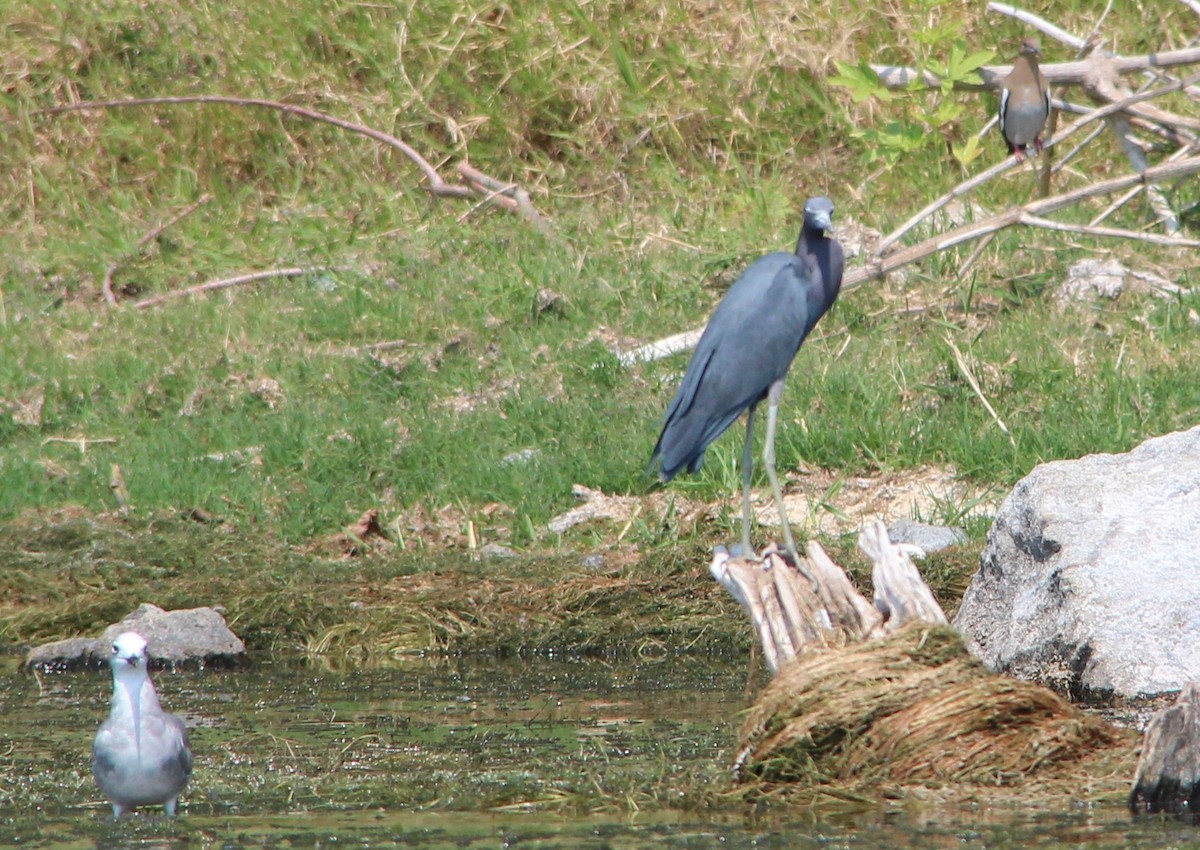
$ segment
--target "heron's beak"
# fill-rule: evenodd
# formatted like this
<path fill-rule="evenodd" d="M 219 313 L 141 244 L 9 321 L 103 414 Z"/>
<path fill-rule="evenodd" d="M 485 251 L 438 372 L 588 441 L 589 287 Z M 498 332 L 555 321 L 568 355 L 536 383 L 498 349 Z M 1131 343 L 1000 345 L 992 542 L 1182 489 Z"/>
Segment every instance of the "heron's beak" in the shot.
<path fill-rule="evenodd" d="M 829 236 L 834 236 L 835 230 L 830 215 L 824 212 L 820 212 L 813 215 L 813 222 Z"/>

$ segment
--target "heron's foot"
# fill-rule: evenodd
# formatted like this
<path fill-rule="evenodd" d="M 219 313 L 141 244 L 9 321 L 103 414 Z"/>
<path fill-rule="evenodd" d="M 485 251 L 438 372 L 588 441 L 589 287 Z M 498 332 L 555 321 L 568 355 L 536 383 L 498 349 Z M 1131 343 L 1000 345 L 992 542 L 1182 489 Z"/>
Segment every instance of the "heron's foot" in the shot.
<path fill-rule="evenodd" d="M 769 554 L 785 555 L 792 565 L 809 583 L 814 594 L 820 596 L 819 588 L 820 586 L 816 579 L 805 565 L 805 561 L 801 558 L 794 546 L 786 546 L 782 547 L 772 544 L 764 553 L 764 560 Z"/>
<path fill-rule="evenodd" d="M 744 558 L 753 560 L 757 560 L 759 556 L 756 553 L 752 545 L 744 543 L 733 543 L 728 549 L 730 556 L 734 558 Z"/>

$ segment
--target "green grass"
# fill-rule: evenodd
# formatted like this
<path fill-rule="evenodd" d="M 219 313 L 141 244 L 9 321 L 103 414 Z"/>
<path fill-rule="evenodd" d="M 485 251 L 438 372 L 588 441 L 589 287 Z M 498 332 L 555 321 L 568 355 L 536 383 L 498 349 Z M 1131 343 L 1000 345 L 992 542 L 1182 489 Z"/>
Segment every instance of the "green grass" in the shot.
<path fill-rule="evenodd" d="M 339 528 L 374 506 L 390 521 L 418 508 L 456 507 L 471 517 L 500 502 L 497 536 L 516 546 L 554 545 L 544 521 L 570 506 L 573 482 L 620 494 L 646 491 L 649 449 L 685 358 L 623 370 L 612 350 L 692 327 L 706 316 L 730 278 L 757 254 L 792 244 L 802 197 L 824 191 L 838 201 L 840 217 L 885 230 L 960 177 L 959 167 L 935 144 L 864 181 L 869 152 L 850 131 L 899 116 L 918 121 L 924 104 L 856 106 L 822 81 L 832 58 L 913 61 L 920 34 L 939 24 L 1002 52 L 1016 31 L 943 12 L 849 6 L 831 44 L 826 12 L 774 5 L 722 9 L 644 2 L 621 8 L 553 1 L 514 7 L 455 0 L 394 6 L 292 0 L 285 14 L 254 3 L 226 6 L 53 3 L 11 6 L 1 18 L 0 205 L 0 517 L 47 505 L 112 510 L 111 465 L 119 465 L 136 511 L 204 509 L 296 545 Z M 1142 245 L 1097 245 L 1026 231 L 999 237 L 967 283 L 952 278 L 961 256 L 930 259 L 903 284 L 889 279 L 846 294 L 800 355 L 789 381 L 778 456 L 851 474 L 948 462 L 978 482 L 1008 486 L 1042 460 L 1127 449 L 1147 436 L 1195 424 L 1200 398 L 1193 296 L 1156 303 L 1137 297 L 1060 314 L 1047 294 L 1072 260 L 1103 250 L 1196 284 L 1189 259 Z M 44 117 L 33 110 L 69 100 L 199 93 L 267 97 L 306 105 L 401 135 L 450 176 L 458 159 L 527 186 L 557 231 L 547 238 L 513 215 L 427 197 L 409 163 L 366 139 L 265 111 L 215 106 L 149 107 Z M 124 302 L 243 271 L 289 265 L 342 269 L 139 310 L 107 310 L 97 296 L 105 267 L 117 260 L 116 289 Z M 700 479 L 671 486 L 712 499 L 735 482 L 740 433 L 718 442 Z M 958 370 L 945 336 L 963 351 L 1013 438 L 1001 433 Z M 138 253 L 141 234 L 207 192 L 215 197 Z M 1027 192 L 1027 172 L 982 190 L 977 201 L 994 209 Z M 1080 166 L 1081 173 L 1125 168 L 1107 139 Z M 991 105 L 967 99 L 959 137 L 982 127 Z M 405 345 L 371 354 L 356 347 L 401 340 Z M 1140 227 L 1143 211 L 1133 206 L 1116 219 Z M 1180 10 L 1170 7 L 1155 25 L 1167 33 Z M 640 543 L 670 539 L 638 524 Z M 1063 7 L 1065 22 L 1082 25 L 1083 13 Z M 550 309 L 539 309 L 541 289 L 557 294 Z M 282 395 L 254 392 L 268 378 Z"/>

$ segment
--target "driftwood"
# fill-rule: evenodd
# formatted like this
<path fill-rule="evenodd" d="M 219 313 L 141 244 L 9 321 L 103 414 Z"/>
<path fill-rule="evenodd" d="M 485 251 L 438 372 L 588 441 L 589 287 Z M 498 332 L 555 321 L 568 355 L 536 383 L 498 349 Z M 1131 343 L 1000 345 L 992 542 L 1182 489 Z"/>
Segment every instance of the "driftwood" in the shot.
<path fill-rule="evenodd" d="M 1158 712 L 1147 726 L 1129 802 L 1133 812 L 1153 812 L 1190 813 L 1195 817 L 1200 808 L 1200 683 L 1192 682 L 1183 688 L 1175 704 Z"/>
<path fill-rule="evenodd" d="M 875 597 L 873 605 L 860 595 L 846 574 L 828 556 L 818 542 L 810 541 L 800 569 L 788 562 L 782 552 L 769 549 L 762 560 L 731 557 L 722 547 L 717 549 L 709 571 L 744 607 L 753 623 L 772 674 L 807 649 L 873 639 L 896 631 L 909 623 L 947 624 L 947 619 L 903 547 L 890 543 L 884 523 L 875 519 L 865 526 L 858 544 L 874 563 L 873 581 Z M 813 578 L 811 583 L 804 577 L 805 572 Z"/>
<path fill-rule="evenodd" d="M 1131 737 L 1041 686 L 992 674 L 968 652 L 960 636 L 946 624 L 945 616 L 904 548 L 891 543 L 881 522 L 873 520 L 861 533 L 859 545 L 873 562 L 874 603 L 868 603 L 818 545 L 810 542 L 805 565 L 817 589 L 776 552 L 759 561 L 733 559 L 718 551 L 711 571 L 748 611 L 775 677 L 747 714 L 734 767 L 736 779 L 816 789 L 840 788 L 854 795 L 878 795 L 881 785 L 911 783 L 955 788 L 1015 786 L 1031 778 L 1071 781 L 1086 759 L 1123 760 L 1131 750 Z M 1113 773 L 1110 765 L 1096 772 Z"/>

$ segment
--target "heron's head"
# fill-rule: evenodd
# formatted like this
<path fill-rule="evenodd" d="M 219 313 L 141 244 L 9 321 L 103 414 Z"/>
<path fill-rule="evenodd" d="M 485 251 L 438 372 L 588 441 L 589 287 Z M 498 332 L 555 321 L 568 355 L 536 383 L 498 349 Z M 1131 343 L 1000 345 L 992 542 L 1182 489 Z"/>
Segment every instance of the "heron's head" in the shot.
<path fill-rule="evenodd" d="M 1023 40 L 1019 52 L 1020 55 L 1030 57 L 1034 59 L 1041 59 L 1041 54 L 1040 41 L 1035 37 L 1028 37 Z"/>
<path fill-rule="evenodd" d="M 832 217 L 834 210 L 834 205 L 827 197 L 818 196 L 806 200 L 804 207 L 804 217 L 805 227 L 830 233 L 834 230 L 832 222 Z"/>
<path fill-rule="evenodd" d="M 115 674 L 120 675 L 125 671 L 140 671 L 144 673 L 148 668 L 147 642 L 142 636 L 134 632 L 126 632 L 119 635 L 112 644 L 109 662 Z"/>

